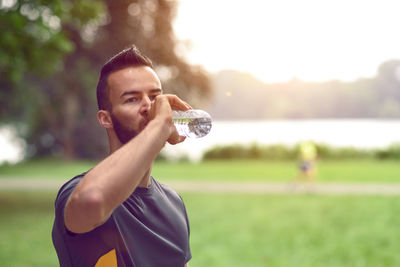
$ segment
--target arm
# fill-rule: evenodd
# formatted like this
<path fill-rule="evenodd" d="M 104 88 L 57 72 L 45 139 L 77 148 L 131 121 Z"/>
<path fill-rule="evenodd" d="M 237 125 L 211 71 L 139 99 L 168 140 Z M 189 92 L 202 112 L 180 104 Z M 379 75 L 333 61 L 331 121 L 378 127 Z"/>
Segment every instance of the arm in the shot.
<path fill-rule="evenodd" d="M 147 126 L 133 139 L 110 155 L 88 172 L 85 176 L 78 184 L 67 201 L 64 216 L 65 225 L 71 231 L 77 233 L 82 233 L 87 232 L 104 223 L 109 217 L 115 208 L 128 198 L 140 183 L 144 177 L 148 177 L 153 162 L 159 152 L 167 141 L 173 144 L 183 141 L 179 136 L 172 122 L 171 116 L 171 108 L 187 110 L 191 107 L 175 96 L 167 95 L 161 95 L 156 98 L 149 113 L 150 120 Z"/>

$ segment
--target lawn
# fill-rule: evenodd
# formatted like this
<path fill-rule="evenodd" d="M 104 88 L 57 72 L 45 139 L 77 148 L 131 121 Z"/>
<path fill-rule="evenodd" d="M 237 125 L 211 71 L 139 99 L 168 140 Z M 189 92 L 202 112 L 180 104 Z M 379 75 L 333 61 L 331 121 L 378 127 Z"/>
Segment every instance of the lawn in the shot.
<path fill-rule="evenodd" d="M 51 232 L 53 216 L 53 205 L 55 193 L 6 192 L 2 191 L 0 195 L 0 265 L 10 267 L 54 266 L 58 265 L 55 252 L 52 245 L 51 238 Z"/>
<path fill-rule="evenodd" d="M 226 194 L 222 195 L 184 194 L 183 198 L 187 204 L 191 221 L 193 256 L 193 266 L 294 266 L 298 267 L 321 266 L 327 267 L 332 266 L 400 266 L 400 256 L 397 251 L 400 247 L 400 231 L 398 226 L 400 222 L 400 198 L 357 196 L 337 197 L 305 195 L 301 196 L 279 195 L 280 196 L 240 195 Z"/>
<path fill-rule="evenodd" d="M 297 163 L 292 161 L 276 161 L 244 160 L 224 160 L 220 161 L 207 161 L 199 163 L 182 162 L 174 163 L 168 163 L 162 162 L 155 165 L 152 174 L 157 177 L 174 180 L 218 181 L 240 181 L 247 182 L 249 181 L 284 182 L 292 180 L 297 174 Z M 400 182 L 400 161 L 390 161 L 374 160 L 322 161 L 318 162 L 317 168 L 318 172 L 318 180 L 322 182 Z"/>
<path fill-rule="evenodd" d="M 251 195 L 183 193 L 182 196 L 186 204 L 191 224 L 191 244 L 193 257 L 190 263 L 190 267 L 267 266 L 294 266 L 298 267 L 321 266 L 354 266 L 358 267 L 371 266 L 400 266 L 400 228 L 400 197 L 356 196 L 286 195 Z M 0 192 L 0 256 L 1 266 L 15 267 L 36 266 L 58 266 L 57 259 L 51 243 L 51 231 L 53 216 L 53 200 L 56 192 L 37 193 L 15 192 Z"/>
<path fill-rule="evenodd" d="M 298 267 L 321 266 L 353 266 L 358 267 L 371 266 L 400 266 L 400 227 L 400 196 L 349 196 L 297 195 L 282 194 L 278 195 L 219 194 L 191 193 L 181 193 L 186 204 L 191 224 L 191 242 L 193 258 L 190 263 L 190 267 L 261 266 L 294 266 Z M 51 242 L 51 231 L 53 219 L 53 202 L 57 192 L 16 192 L 0 191 L 0 265 L 9 267 L 58 266 L 57 258 Z M 153 175 L 161 180 L 228 181 L 251 181 L 286 182 L 292 180 L 297 171 L 295 162 L 285 161 L 235 161 L 213 161 L 197 163 L 181 162 L 177 163 L 157 162 L 153 170 Z M 320 182 L 400 182 L 400 165 L 398 161 L 356 160 L 346 161 L 321 161 L 318 165 L 318 177 Z M 0 178 L 32 178 L 68 179 L 76 174 L 90 169 L 95 163 L 87 161 L 36 160 L 13 166 L 6 165 L 0 166 Z"/>
<path fill-rule="evenodd" d="M 173 163 L 160 161 L 155 163 L 152 172 L 153 176 L 161 180 L 183 180 L 206 181 L 240 181 L 245 182 L 252 181 L 263 182 L 286 182 L 291 180 L 296 176 L 297 170 L 297 163 L 293 161 L 271 161 L 249 160 L 220 160 L 218 161 L 207 161 L 198 163 L 184 162 L 177 162 Z M 355 160 L 337 161 L 320 161 L 318 164 L 318 181 L 323 182 L 400 182 L 400 162 L 391 160 Z M 97 163 L 89 161 L 34 160 L 28 162 L 16 165 L 6 165 L 0 166 L 0 180 L 2 177 L 31 178 L 38 178 L 61 179 L 66 180 L 93 167 Z"/>
<path fill-rule="evenodd" d="M 53 159 L 34 159 L 28 161 L 13 165 L 7 164 L 0 165 L 0 178 L 5 177 L 28 178 L 26 179 L 35 178 L 68 179 L 93 167 L 96 163 L 92 161 L 65 160 Z"/>

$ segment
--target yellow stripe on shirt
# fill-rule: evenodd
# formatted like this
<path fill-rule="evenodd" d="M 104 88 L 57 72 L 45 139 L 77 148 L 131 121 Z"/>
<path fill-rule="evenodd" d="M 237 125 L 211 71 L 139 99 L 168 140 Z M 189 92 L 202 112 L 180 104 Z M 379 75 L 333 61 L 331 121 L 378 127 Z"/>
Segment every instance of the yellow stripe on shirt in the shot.
<path fill-rule="evenodd" d="M 117 267 L 117 263 L 116 252 L 114 248 L 113 250 L 112 250 L 100 257 L 95 266 L 96 267 Z"/>

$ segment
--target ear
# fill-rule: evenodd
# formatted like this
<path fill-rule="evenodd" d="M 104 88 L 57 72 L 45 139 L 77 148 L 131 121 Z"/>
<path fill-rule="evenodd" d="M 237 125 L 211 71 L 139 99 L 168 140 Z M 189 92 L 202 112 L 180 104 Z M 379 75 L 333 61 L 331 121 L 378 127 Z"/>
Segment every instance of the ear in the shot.
<path fill-rule="evenodd" d="M 113 128 L 113 124 L 111 118 L 110 112 L 106 110 L 99 110 L 97 113 L 97 118 L 101 126 L 107 129 L 109 129 Z"/>

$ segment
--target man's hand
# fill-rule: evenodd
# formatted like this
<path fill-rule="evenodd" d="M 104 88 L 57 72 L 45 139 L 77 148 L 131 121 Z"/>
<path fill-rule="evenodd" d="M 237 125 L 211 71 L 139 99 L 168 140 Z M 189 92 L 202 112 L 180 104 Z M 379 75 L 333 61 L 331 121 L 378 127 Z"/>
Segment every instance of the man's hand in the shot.
<path fill-rule="evenodd" d="M 167 122 L 169 126 L 170 135 L 167 141 L 171 144 L 176 144 L 184 141 L 186 137 L 179 136 L 179 135 L 172 121 L 172 110 L 188 110 L 193 108 L 188 104 L 179 98 L 175 95 L 167 94 L 163 94 L 165 95 L 160 95 L 156 97 L 153 103 L 149 112 L 149 120 L 155 120 L 159 119 L 161 121 Z"/>

